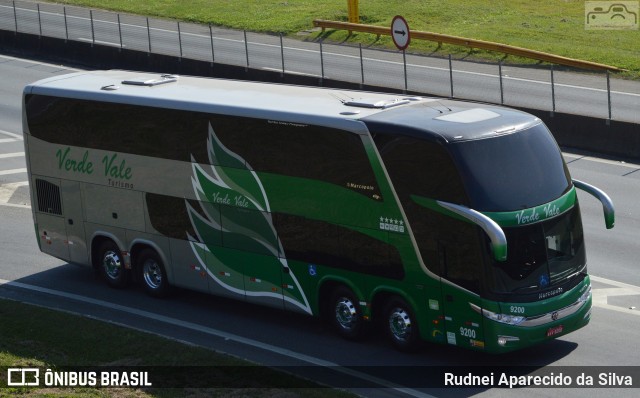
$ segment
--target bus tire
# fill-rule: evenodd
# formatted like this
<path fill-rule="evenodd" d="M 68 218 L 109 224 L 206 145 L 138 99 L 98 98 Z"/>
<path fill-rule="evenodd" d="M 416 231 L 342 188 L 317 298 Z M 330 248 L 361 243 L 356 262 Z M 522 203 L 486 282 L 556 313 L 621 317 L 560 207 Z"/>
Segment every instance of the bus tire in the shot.
<path fill-rule="evenodd" d="M 165 268 L 163 263 L 160 257 L 154 249 L 144 249 L 138 254 L 137 269 L 139 273 L 139 278 L 146 293 L 154 297 L 166 297 L 170 289 Z"/>
<path fill-rule="evenodd" d="M 354 341 L 361 340 L 364 336 L 366 331 L 366 327 L 362 312 L 360 308 L 359 301 L 354 293 L 348 288 L 344 286 L 338 286 L 333 292 L 331 296 L 329 311 L 330 321 L 337 333 L 345 339 Z"/>
<path fill-rule="evenodd" d="M 102 276 L 109 286 L 121 289 L 127 287 L 129 280 L 129 272 L 125 267 L 124 259 L 120 250 L 116 244 L 112 240 L 107 240 L 101 244 L 98 252 L 99 254 L 99 268 Z"/>
<path fill-rule="evenodd" d="M 398 350 L 404 352 L 409 352 L 417 348 L 419 341 L 419 333 L 417 321 L 413 311 L 406 301 L 399 297 L 392 297 L 385 306 L 384 313 L 383 323 L 386 335 L 393 346 Z"/>

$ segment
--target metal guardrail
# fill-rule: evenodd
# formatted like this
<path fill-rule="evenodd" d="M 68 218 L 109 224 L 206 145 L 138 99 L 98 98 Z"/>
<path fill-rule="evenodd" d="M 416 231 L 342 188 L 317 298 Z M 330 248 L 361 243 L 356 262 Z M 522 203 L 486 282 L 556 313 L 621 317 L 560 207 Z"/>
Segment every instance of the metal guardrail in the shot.
<path fill-rule="evenodd" d="M 411 38 L 480 49 L 508 54 L 576 68 L 596 70 L 622 71 L 622 69 L 612 66 L 593 62 L 575 59 L 509 45 L 436 33 L 411 30 Z M 320 27 L 326 29 L 346 30 L 350 32 L 354 31 L 379 35 L 391 35 L 391 28 L 378 26 L 326 20 L 315 19 L 313 23 L 315 27 Z"/>
<path fill-rule="evenodd" d="M 461 60 L 363 47 L 314 41 L 294 40 L 278 35 L 259 34 L 173 20 L 165 20 L 57 4 L 18 0 L 0 0 L 0 31 L 61 39 L 67 42 L 83 42 L 93 46 L 109 47 L 165 55 L 178 58 L 210 62 L 211 68 L 221 64 L 317 78 L 321 86 L 325 79 L 378 87 L 437 96 L 488 102 L 523 108 L 582 115 L 606 119 L 608 124 L 611 119 L 640 123 L 640 84 L 609 78 L 609 71 L 589 73 L 578 69 L 572 71 L 554 70 L 554 64 L 532 67 L 505 66 L 501 63 L 477 63 Z M 375 35 L 382 28 L 385 34 L 389 31 L 379 26 L 371 29 Z"/>

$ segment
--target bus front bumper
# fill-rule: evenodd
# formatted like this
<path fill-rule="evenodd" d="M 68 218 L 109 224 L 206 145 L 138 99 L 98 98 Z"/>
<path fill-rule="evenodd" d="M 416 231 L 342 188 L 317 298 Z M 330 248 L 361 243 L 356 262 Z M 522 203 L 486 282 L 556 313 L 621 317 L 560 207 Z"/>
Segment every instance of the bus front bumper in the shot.
<path fill-rule="evenodd" d="M 485 319 L 484 325 L 485 329 L 485 347 L 486 351 L 496 353 L 505 353 L 521 349 L 563 336 L 585 326 L 589 323 L 591 315 L 592 301 L 591 293 L 587 299 L 576 304 L 577 308 L 566 316 L 562 316 L 559 311 L 549 314 L 549 319 L 542 319 L 539 324 L 525 325 L 511 325 L 503 324 Z"/>

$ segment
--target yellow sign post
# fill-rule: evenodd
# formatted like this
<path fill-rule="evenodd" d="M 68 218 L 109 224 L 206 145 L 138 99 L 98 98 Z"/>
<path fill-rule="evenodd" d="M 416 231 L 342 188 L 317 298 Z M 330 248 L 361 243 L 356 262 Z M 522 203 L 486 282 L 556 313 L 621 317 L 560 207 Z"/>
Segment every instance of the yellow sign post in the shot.
<path fill-rule="evenodd" d="M 358 1 L 360 0 L 347 0 L 348 4 L 348 22 L 353 23 L 359 23 L 359 12 Z"/>

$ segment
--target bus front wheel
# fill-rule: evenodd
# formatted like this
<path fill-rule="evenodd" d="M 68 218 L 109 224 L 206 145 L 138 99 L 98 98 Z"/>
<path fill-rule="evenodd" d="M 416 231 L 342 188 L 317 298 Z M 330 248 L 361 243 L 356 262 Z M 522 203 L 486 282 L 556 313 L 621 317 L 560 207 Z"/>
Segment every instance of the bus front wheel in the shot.
<path fill-rule="evenodd" d="M 417 347 L 419 340 L 419 334 L 417 322 L 413 312 L 411 308 L 404 299 L 398 297 L 394 297 L 386 304 L 384 312 L 384 320 L 385 330 L 388 337 L 393 346 L 400 351 L 409 352 Z"/>
<path fill-rule="evenodd" d="M 330 318 L 334 328 L 339 335 L 349 340 L 359 340 L 364 336 L 366 327 L 357 297 L 351 290 L 344 286 L 339 286 L 333 292 L 331 297 Z"/>
<path fill-rule="evenodd" d="M 124 260 L 121 252 L 116 244 L 111 241 L 106 241 L 100 245 L 99 256 L 100 261 L 99 268 L 103 277 L 109 286 L 117 288 L 123 288 L 127 286 L 129 279 L 129 273 L 125 266 Z"/>
<path fill-rule="evenodd" d="M 148 294 L 155 297 L 165 297 L 169 291 L 169 286 L 165 269 L 162 261 L 156 251 L 149 249 L 143 249 L 138 256 L 137 266 L 142 284 L 145 291 Z"/>

